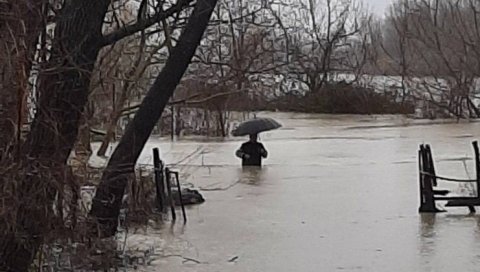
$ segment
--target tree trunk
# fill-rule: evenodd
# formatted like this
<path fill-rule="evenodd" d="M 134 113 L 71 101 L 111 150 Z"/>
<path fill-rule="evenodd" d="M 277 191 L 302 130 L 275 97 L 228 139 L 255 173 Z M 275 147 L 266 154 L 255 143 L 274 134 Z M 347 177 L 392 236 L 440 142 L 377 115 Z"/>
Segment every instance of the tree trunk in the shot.
<path fill-rule="evenodd" d="M 38 110 L 30 132 L 23 147 L 21 170 L 27 173 L 18 183 L 18 199 L 22 200 L 17 206 L 17 220 L 15 226 L 1 234 L 0 239 L 0 269 L 8 271 L 27 271 L 47 233 L 52 227 L 48 219 L 52 218 L 51 209 L 55 194 L 55 188 L 61 180 L 65 165 L 77 137 L 79 120 L 87 100 L 90 81 L 90 73 L 93 69 L 100 47 L 103 21 L 109 5 L 110 1 L 88 0 L 67 0 L 58 18 L 51 55 L 45 74 L 42 74 L 39 87 L 40 97 Z M 41 219 L 42 225 L 37 221 Z"/>
<path fill-rule="evenodd" d="M 217 105 L 217 134 L 216 136 L 226 137 L 225 126 L 225 124 L 224 113 L 221 105 Z"/>
<path fill-rule="evenodd" d="M 175 136 L 180 137 L 183 129 L 183 122 L 181 116 L 182 107 L 181 106 L 177 106 L 176 109 L 175 126 Z"/>
<path fill-rule="evenodd" d="M 207 27 L 212 12 L 218 0 L 199 0 L 196 4 L 193 12 L 177 44 L 171 53 L 165 65 L 147 94 L 133 120 L 129 125 L 119 144 L 112 155 L 108 165 L 103 174 L 102 179 L 93 201 L 91 215 L 95 218 L 102 236 L 111 236 L 116 232 L 117 222 L 122 200 L 127 183 L 129 174 L 133 173 L 136 162 L 152 130 L 157 122 L 185 72 Z"/>
<path fill-rule="evenodd" d="M 78 131 L 78 138 L 75 145 L 75 152 L 76 154 L 80 154 L 88 158 L 89 158 L 92 152 L 91 144 L 90 121 L 91 117 L 91 113 L 87 106 L 81 118 L 80 125 Z"/>
<path fill-rule="evenodd" d="M 84 184 L 87 182 L 88 172 L 88 162 L 91 155 L 92 154 L 90 130 L 90 126 L 89 124 L 91 115 L 88 106 L 84 113 L 81 117 L 81 121 L 80 126 L 78 130 L 78 135 L 77 140 L 74 147 L 74 152 L 75 156 L 69 159 L 69 166 L 73 167 L 72 177 L 76 177 L 80 184 Z M 74 171 L 75 175 L 73 175 Z"/>
<path fill-rule="evenodd" d="M 101 32 L 104 18 L 110 1 L 78 0 L 72 0 L 63 8 L 55 32 L 56 34 L 51 58 L 48 65 L 52 70 L 41 75 L 40 86 L 40 104 L 32 126 L 31 132 L 28 136 L 25 150 L 30 155 L 52 157 L 52 152 L 59 155 L 58 161 L 64 163 L 68 157 L 77 137 L 79 122 L 87 101 L 90 81 L 90 76 L 100 49 Z"/>

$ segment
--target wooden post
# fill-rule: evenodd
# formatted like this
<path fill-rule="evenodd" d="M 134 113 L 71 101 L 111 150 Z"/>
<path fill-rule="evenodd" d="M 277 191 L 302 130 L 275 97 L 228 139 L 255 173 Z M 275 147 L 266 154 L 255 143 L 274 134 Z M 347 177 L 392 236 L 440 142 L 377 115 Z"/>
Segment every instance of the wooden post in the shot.
<path fill-rule="evenodd" d="M 185 224 L 187 221 L 186 213 L 182 197 L 180 181 L 179 180 L 179 174 L 178 172 L 174 172 L 177 183 L 178 193 L 179 199 L 179 203 L 180 201 L 183 216 L 184 222 Z"/>
<path fill-rule="evenodd" d="M 429 172 L 431 174 L 430 178 L 431 180 L 432 186 L 437 186 L 438 184 L 437 185 L 436 173 L 433 158 L 431 149 L 429 145 L 428 144 L 425 146 L 426 152 L 426 154 L 428 162 L 428 174 Z"/>
<path fill-rule="evenodd" d="M 419 212 L 430 212 L 432 213 L 440 211 L 436 208 L 433 188 L 434 178 L 431 176 L 435 174 L 431 172 L 433 171 L 432 167 L 433 161 L 429 145 L 424 145 L 426 146 L 421 145 L 420 150 L 421 148 L 421 155 L 419 159 L 421 160 L 421 178 L 420 182 L 422 183 L 421 188 L 422 186 L 422 196 L 423 200 L 419 209 Z"/>
<path fill-rule="evenodd" d="M 479 151 L 478 142 L 476 141 L 475 140 L 472 144 L 474 149 L 475 157 L 476 178 L 476 188 L 477 198 L 480 198 L 480 155 Z M 468 206 L 469 212 L 471 213 L 475 213 L 476 211 L 474 206 Z"/>
<path fill-rule="evenodd" d="M 165 168 L 166 184 L 168 195 L 168 197 L 171 209 L 172 216 L 172 220 L 175 221 L 176 219 L 175 206 L 172 192 L 171 187 L 171 172 L 169 168 Z"/>
<path fill-rule="evenodd" d="M 480 192 L 479 194 L 480 186 L 480 155 L 479 151 L 478 142 L 476 141 L 475 140 L 472 144 L 474 149 L 475 157 L 476 174 L 477 196 L 478 197 L 480 198 Z"/>
<path fill-rule="evenodd" d="M 171 115 L 172 113 L 171 120 L 171 141 L 174 141 L 175 137 L 175 109 L 174 105 L 171 105 Z"/>
<path fill-rule="evenodd" d="M 165 194 L 164 181 L 163 168 L 163 164 L 161 160 L 160 159 L 159 151 L 158 147 L 153 149 L 154 167 L 155 181 L 156 185 L 157 201 L 158 208 L 160 212 L 164 212 L 165 210 L 165 198 L 166 200 Z"/>
<path fill-rule="evenodd" d="M 423 155 L 423 145 L 420 145 L 418 152 L 418 159 L 419 179 L 419 190 L 420 204 L 419 211 L 423 210 L 423 208 L 425 204 L 425 198 L 423 193 L 424 191 L 424 186 L 423 188 L 424 183 L 423 178 L 424 180 L 424 175 L 422 172 L 424 168 L 423 167 L 423 163 L 422 159 Z"/>

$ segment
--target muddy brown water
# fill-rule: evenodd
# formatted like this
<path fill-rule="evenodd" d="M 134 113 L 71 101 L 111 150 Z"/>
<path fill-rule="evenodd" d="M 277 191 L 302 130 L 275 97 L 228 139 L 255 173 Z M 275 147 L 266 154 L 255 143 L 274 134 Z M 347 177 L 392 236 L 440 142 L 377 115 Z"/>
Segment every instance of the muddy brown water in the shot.
<path fill-rule="evenodd" d="M 164 159 L 182 172 L 184 181 L 204 189 L 205 203 L 188 209 L 188 223 L 184 226 L 181 221 L 172 226 L 168 223 L 161 229 L 152 234 L 163 239 L 161 251 L 164 256 L 158 259 L 145 269 L 149 271 L 333 271 L 480 271 L 480 215 L 469 215 L 466 208 L 449 208 L 447 213 L 432 215 L 418 215 L 418 176 L 416 155 L 419 143 L 428 143 L 432 146 L 438 174 L 460 178 L 475 177 L 471 141 L 480 136 L 480 123 L 454 123 L 447 121 L 415 121 L 397 116 L 337 116 L 284 113 L 269 113 L 264 115 L 275 118 L 283 124 L 283 129 L 263 134 L 262 140 L 270 154 L 262 171 L 242 170 L 233 153 L 243 139 L 209 140 L 184 139 L 174 143 L 152 138 L 140 159 L 141 163 L 151 163 L 150 147 L 160 147 Z M 459 185 L 440 184 L 461 194 Z"/>

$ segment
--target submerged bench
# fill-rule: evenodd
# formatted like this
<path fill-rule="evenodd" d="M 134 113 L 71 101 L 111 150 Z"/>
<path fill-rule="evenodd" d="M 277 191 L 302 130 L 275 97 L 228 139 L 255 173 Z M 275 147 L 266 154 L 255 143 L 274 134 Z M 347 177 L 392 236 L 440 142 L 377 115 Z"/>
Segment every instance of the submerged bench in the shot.
<path fill-rule="evenodd" d="M 475 213 L 475 206 L 480 206 L 480 197 L 479 193 L 480 185 L 480 165 L 479 150 L 477 140 L 472 143 L 475 152 L 476 180 L 459 179 L 437 176 L 436 173 L 431 149 L 429 145 L 421 145 L 418 152 L 420 199 L 420 203 L 419 212 L 426 213 L 445 212 L 436 207 L 436 201 L 447 201 L 445 207 L 460 207 L 458 206 L 468 207 L 471 213 Z M 436 190 L 433 188 L 438 186 L 438 180 L 441 180 L 451 182 L 476 183 L 477 196 L 448 196 L 451 192 L 448 190 L 438 189 Z"/>

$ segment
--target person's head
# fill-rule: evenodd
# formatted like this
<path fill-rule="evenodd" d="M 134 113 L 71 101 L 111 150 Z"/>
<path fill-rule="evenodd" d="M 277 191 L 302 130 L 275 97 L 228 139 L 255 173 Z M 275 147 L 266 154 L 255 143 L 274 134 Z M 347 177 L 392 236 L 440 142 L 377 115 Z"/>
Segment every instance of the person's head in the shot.
<path fill-rule="evenodd" d="M 250 134 L 250 136 L 249 137 L 251 142 L 256 142 L 258 138 L 258 134 Z"/>

